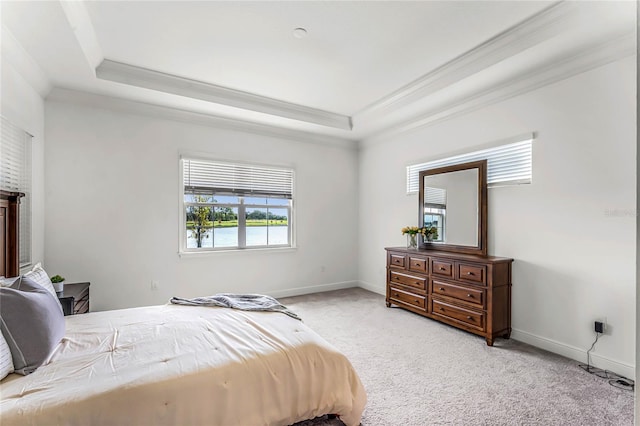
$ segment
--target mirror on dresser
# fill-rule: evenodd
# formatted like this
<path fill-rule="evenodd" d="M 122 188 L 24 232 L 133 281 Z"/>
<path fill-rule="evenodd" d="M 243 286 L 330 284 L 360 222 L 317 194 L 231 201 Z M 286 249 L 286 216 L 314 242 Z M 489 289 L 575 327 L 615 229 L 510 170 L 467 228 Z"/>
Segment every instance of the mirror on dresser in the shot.
<path fill-rule="evenodd" d="M 421 171 L 419 177 L 419 226 L 433 227 L 437 228 L 437 237 L 430 241 L 422 240 L 421 248 L 461 253 L 487 255 L 487 200 L 486 177 L 487 161 L 483 160 Z"/>

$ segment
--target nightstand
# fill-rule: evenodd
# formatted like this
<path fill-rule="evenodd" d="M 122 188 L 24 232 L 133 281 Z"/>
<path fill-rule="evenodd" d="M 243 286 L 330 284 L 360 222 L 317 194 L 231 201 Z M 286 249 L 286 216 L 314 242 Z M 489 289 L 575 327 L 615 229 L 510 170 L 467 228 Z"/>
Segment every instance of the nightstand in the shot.
<path fill-rule="evenodd" d="M 84 282 L 82 283 L 73 283 L 65 284 L 62 292 L 57 292 L 58 298 L 62 306 L 63 310 L 65 316 L 69 315 L 80 314 L 89 312 L 89 290 L 90 282 Z"/>

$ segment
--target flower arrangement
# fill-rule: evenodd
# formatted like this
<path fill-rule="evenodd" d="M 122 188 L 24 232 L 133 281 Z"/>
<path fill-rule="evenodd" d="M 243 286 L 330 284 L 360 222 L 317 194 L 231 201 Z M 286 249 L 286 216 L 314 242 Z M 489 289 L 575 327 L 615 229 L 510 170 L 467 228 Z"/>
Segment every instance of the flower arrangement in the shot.
<path fill-rule="evenodd" d="M 422 234 L 425 240 L 428 241 L 432 241 L 438 238 L 438 229 L 434 226 L 430 226 L 432 227 L 423 227 L 422 230 Z"/>
<path fill-rule="evenodd" d="M 401 233 L 402 231 L 402 235 L 408 234 L 411 235 L 415 235 L 419 233 L 422 234 L 422 232 L 423 228 L 421 228 L 414 226 L 409 226 L 402 228 Z"/>
<path fill-rule="evenodd" d="M 407 246 L 410 248 L 417 248 L 417 235 L 419 234 L 423 236 L 424 241 L 432 241 L 438 238 L 438 231 L 436 227 L 432 226 L 420 227 L 412 226 L 408 226 L 401 229 L 402 235 L 407 235 Z"/>

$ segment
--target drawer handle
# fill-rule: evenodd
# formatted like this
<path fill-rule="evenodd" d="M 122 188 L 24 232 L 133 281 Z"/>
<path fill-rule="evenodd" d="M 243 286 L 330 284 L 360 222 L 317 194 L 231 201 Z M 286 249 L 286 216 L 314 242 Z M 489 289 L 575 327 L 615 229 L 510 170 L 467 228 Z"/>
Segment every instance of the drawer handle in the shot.
<path fill-rule="evenodd" d="M 446 309 L 442 307 L 439 308 L 440 311 L 444 311 Z"/>
<path fill-rule="evenodd" d="M 470 316 L 465 317 L 469 320 L 472 320 L 472 317 Z"/>
<path fill-rule="evenodd" d="M 446 268 L 441 266 L 440 268 L 439 266 L 439 270 L 444 271 L 446 270 Z"/>
<path fill-rule="evenodd" d="M 473 298 L 473 295 L 471 294 L 467 294 L 467 297 L 472 298 Z"/>
<path fill-rule="evenodd" d="M 399 294 L 398 293 L 394 293 L 394 297 L 399 297 Z"/>
<path fill-rule="evenodd" d="M 414 300 L 415 303 L 419 303 L 419 300 L 418 299 L 414 299 Z"/>
<path fill-rule="evenodd" d="M 421 283 L 421 282 L 416 280 L 414 283 L 414 284 L 419 286 Z"/>
<path fill-rule="evenodd" d="M 441 291 L 445 291 L 445 289 L 441 287 L 438 289 Z"/>
<path fill-rule="evenodd" d="M 467 272 L 467 275 L 474 276 L 472 275 L 476 275 L 472 272 Z"/>

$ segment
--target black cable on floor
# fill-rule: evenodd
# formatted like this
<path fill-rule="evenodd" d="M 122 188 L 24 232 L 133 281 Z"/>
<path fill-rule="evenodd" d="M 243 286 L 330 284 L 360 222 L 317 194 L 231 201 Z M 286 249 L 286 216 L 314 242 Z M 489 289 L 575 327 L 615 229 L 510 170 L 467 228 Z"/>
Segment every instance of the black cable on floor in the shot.
<path fill-rule="evenodd" d="M 582 369 L 589 373 L 608 380 L 610 385 L 625 390 L 633 391 L 635 387 L 635 382 L 632 380 L 607 370 L 600 369 L 592 366 L 590 360 L 590 354 L 598 340 L 601 333 L 596 332 L 596 338 L 587 352 L 587 364 L 578 364 Z"/>

